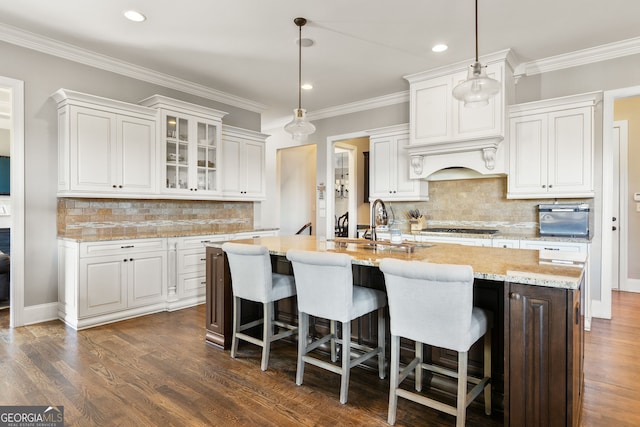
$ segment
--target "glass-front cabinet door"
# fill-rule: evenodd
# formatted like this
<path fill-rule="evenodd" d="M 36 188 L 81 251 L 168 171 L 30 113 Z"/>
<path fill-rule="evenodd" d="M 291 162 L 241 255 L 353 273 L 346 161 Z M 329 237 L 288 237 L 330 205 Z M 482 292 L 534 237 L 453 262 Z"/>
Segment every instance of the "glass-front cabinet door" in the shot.
<path fill-rule="evenodd" d="M 167 111 L 163 113 L 163 133 L 165 141 L 164 176 L 165 174 L 164 189 L 169 193 L 202 192 L 208 194 L 214 194 L 220 191 L 218 182 L 217 169 L 217 152 L 220 129 L 218 123 L 197 117 Z"/>
<path fill-rule="evenodd" d="M 218 191 L 217 166 L 217 148 L 218 144 L 217 137 L 217 126 L 209 123 L 199 122 L 197 124 L 198 141 L 197 146 L 197 187 L 198 191 Z"/>

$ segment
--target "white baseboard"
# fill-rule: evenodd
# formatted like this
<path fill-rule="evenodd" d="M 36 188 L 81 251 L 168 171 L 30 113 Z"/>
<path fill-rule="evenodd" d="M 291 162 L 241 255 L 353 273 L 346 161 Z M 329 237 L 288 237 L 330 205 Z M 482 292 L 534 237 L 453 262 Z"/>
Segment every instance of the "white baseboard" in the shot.
<path fill-rule="evenodd" d="M 24 307 L 23 314 L 23 324 L 26 325 L 35 324 L 58 319 L 58 302 L 49 303 Z"/>
<path fill-rule="evenodd" d="M 633 292 L 640 293 L 640 280 L 638 279 L 627 279 L 625 284 L 624 282 L 624 288 L 620 289 L 622 291 Z"/>
<path fill-rule="evenodd" d="M 611 319 L 611 306 L 603 303 L 603 301 L 599 300 L 592 300 L 591 307 L 591 318 Z"/>

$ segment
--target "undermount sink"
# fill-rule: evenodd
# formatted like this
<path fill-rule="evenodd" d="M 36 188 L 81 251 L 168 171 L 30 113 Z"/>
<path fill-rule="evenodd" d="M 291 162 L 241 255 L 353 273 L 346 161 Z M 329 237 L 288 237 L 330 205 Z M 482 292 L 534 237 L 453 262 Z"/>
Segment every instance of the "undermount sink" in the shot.
<path fill-rule="evenodd" d="M 432 243 L 417 243 L 413 242 L 393 243 L 386 241 L 375 241 L 363 239 L 336 238 L 334 240 L 335 246 L 345 248 L 349 245 L 355 245 L 357 249 L 367 250 L 392 251 L 403 251 L 407 253 L 413 253 L 416 248 L 426 248 L 434 246 Z"/>

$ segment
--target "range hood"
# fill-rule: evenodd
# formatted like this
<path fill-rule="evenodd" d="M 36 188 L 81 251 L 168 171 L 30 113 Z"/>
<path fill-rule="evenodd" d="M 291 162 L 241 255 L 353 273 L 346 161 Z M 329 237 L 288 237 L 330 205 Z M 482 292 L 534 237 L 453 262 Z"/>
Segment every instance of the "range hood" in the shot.
<path fill-rule="evenodd" d="M 475 171 L 473 175 L 481 177 L 507 174 L 508 136 L 506 108 L 513 100 L 514 87 L 513 70 L 517 59 L 509 49 L 481 57 L 481 62 L 486 65 L 487 74 L 500 83 L 500 92 L 488 101 L 488 105 L 478 108 L 469 108 L 452 97 L 452 89 L 467 77 L 468 61 L 410 75 L 404 77 L 410 84 L 410 142 L 406 148 L 408 150 L 410 178 L 429 180 L 434 173 L 441 170 L 455 171 L 470 170 Z M 466 178 L 474 177 L 465 172 Z"/>
<path fill-rule="evenodd" d="M 477 139 L 466 141 L 448 142 L 440 144 L 410 145 L 408 147 L 410 162 L 410 179 L 436 179 L 431 176 L 442 170 L 447 171 L 446 175 L 452 176 L 448 179 L 460 179 L 478 177 L 486 177 L 506 174 L 506 150 L 502 138 L 489 138 L 485 139 Z"/>

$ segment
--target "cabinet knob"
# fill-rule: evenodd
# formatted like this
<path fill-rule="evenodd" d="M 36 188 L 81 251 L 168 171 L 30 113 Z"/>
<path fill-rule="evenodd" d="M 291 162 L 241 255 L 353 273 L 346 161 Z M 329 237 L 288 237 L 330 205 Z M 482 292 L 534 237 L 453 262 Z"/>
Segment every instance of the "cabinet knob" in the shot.
<path fill-rule="evenodd" d="M 554 186 L 550 184 L 549 187 L 550 188 L 552 188 Z"/>
<path fill-rule="evenodd" d="M 124 258 L 123 262 L 127 262 L 129 260 L 125 259 Z"/>
<path fill-rule="evenodd" d="M 510 294 L 510 298 L 515 300 L 519 300 L 521 296 L 520 295 L 519 293 L 513 292 L 511 293 Z"/>
<path fill-rule="evenodd" d="M 616 226 L 612 226 L 612 231 L 616 231 L 617 229 L 617 227 Z"/>
<path fill-rule="evenodd" d="M 542 185 L 542 188 L 546 188 L 546 185 Z"/>
<path fill-rule="evenodd" d="M 121 185 L 117 186 L 120 188 L 123 188 L 123 186 Z"/>
<path fill-rule="evenodd" d="M 111 186 L 114 188 L 118 188 L 117 187 L 115 184 Z"/>
<path fill-rule="evenodd" d="M 131 262 L 135 260 L 132 258 L 129 259 L 130 263 Z"/>

